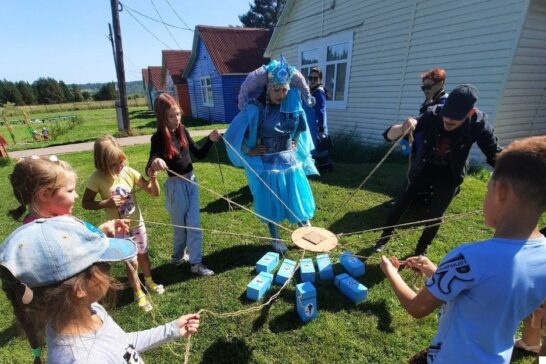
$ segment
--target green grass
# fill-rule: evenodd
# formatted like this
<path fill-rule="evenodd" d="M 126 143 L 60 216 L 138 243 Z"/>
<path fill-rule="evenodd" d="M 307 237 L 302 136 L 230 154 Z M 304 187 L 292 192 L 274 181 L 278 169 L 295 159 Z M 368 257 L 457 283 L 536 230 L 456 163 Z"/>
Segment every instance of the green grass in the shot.
<path fill-rule="evenodd" d="M 9 143 L 8 151 L 24 150 L 64 144 L 68 144 L 95 140 L 99 136 L 108 133 L 116 136 L 120 136 L 118 131 L 115 108 L 103 108 L 105 109 L 84 110 L 29 114 L 30 120 L 41 119 L 49 120 L 56 116 L 74 115 L 82 121 L 71 129 L 67 129 L 68 121 L 37 123 L 30 123 L 31 127 L 41 133 L 41 127 L 46 126 L 51 132 L 56 126 L 66 131 L 50 141 L 33 142 L 32 137 L 25 125 L 17 121 L 22 120 L 23 116 L 7 118 L 13 129 L 17 144 L 13 144 L 7 128 L 3 125 L 0 126 L 0 132 Z M 156 119 L 153 112 L 148 111 L 146 107 L 130 107 L 129 112 L 130 126 L 131 130 L 130 135 L 153 134 L 156 129 Z M 223 128 L 226 124 L 211 124 L 206 121 L 189 117 L 184 117 L 184 122 L 191 130 Z"/>
<path fill-rule="evenodd" d="M 370 289 L 367 300 L 357 305 L 351 303 L 335 289 L 332 282 L 317 281 L 319 318 L 304 325 L 299 320 L 295 311 L 295 289 L 291 284 L 269 308 L 247 315 L 224 319 L 204 315 L 199 333 L 192 338 L 190 363 L 404 363 L 415 353 L 428 345 L 436 330 L 437 319 L 435 314 L 421 320 L 413 319 L 403 310 L 377 265 L 368 264 L 366 275 L 359 280 Z M 217 312 L 232 312 L 258 305 L 244 299 L 246 286 L 255 274 L 253 265 L 269 248 L 268 243 L 256 239 L 204 232 L 204 262 L 217 272 L 214 277 L 198 278 L 191 275 L 188 266 L 173 267 L 168 264 L 171 252 L 172 231 L 164 204 L 164 196 L 153 198 L 139 191 L 138 198 L 148 231 L 154 278 L 166 286 L 166 294 L 153 297 L 164 320 L 171 320 L 182 314 L 205 308 Z M 327 228 L 335 233 L 348 232 L 381 226 L 389 209 L 384 205 L 396 192 L 406 169 L 404 164 L 390 163 L 383 165 L 362 190 L 344 206 L 334 222 L 333 215 L 375 164 L 351 164 L 335 163 L 335 172 L 311 180 L 317 207 L 313 225 Z M 222 193 L 227 190 L 231 198 L 246 206 L 251 207 L 251 198 L 243 171 L 227 165 L 223 148 L 219 145 L 221 165 L 217 163 L 215 150 L 211 150 L 208 158 L 194 164 L 200 184 Z M 201 220 L 203 228 L 266 236 L 268 228 L 252 215 L 238 208 L 230 213 L 226 202 L 201 189 Z M 461 243 L 490 237 L 492 232 L 485 227 L 479 215 L 443 225 L 430 250 L 430 258 L 436 262 L 451 248 Z M 0 317 L 0 362 L 28 362 L 30 351 L 26 342 L 16 327 L 10 306 L 2 292 L 0 296 L 0 310 L 5 313 Z M 127 331 L 141 330 L 156 325 L 151 316 L 140 311 L 132 302 L 132 293 L 127 289 L 119 293 L 116 307 L 110 310 L 115 320 Z M 456 214 L 481 209 L 486 183 L 483 179 L 468 176 L 461 191 L 449 208 L 447 214 Z M 7 209 L 17 207 L 6 177 L 13 167 L 12 163 L 0 165 L 0 199 L 4 202 L 0 216 L 0 239 L 4 239 L 19 223 L 9 220 L 6 215 Z M 63 155 L 78 173 L 78 193 L 82 196 L 87 177 L 93 172 L 92 152 Z M 400 238 L 392 239 L 388 253 L 404 256 L 412 252 L 421 230 L 401 230 Z M 369 233 L 341 239 L 352 252 L 367 255 L 379 233 Z M 173 355 L 167 346 L 163 346 L 142 355 L 147 362 L 160 363 L 182 362 L 182 358 Z M 141 172 L 148 156 L 148 146 L 135 146 L 126 149 L 132 166 Z M 74 215 L 98 224 L 104 219 L 103 211 L 83 211 L 79 199 L 74 209 Z M 516 352 L 514 363 L 531 363 L 533 358 Z M 185 340 L 171 345 L 174 352 L 183 357 Z M 123 267 L 117 263 L 112 272 L 120 280 L 125 281 Z M 292 247 L 288 254 L 290 259 L 299 259 L 302 252 Z M 336 263 L 340 248 L 330 254 Z M 219 169 L 221 167 L 225 182 L 224 187 Z M 336 274 L 343 270 L 336 264 Z M 314 253 L 306 253 L 306 257 L 314 257 Z M 268 294 L 276 293 L 277 285 Z M 282 238 L 290 238 L 286 232 Z"/>

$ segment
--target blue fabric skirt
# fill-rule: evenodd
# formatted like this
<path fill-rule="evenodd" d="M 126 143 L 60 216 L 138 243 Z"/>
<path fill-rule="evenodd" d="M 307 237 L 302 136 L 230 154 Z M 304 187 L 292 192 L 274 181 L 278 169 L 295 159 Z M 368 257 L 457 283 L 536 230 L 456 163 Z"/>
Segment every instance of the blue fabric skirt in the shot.
<path fill-rule="evenodd" d="M 315 204 L 311 188 L 303 167 L 302 162 L 298 161 L 293 150 L 289 150 L 260 156 L 262 169 L 254 163 L 255 173 L 245 164 L 245 170 L 254 201 L 254 211 L 259 214 L 275 222 L 280 222 L 287 219 L 292 223 L 304 222 L 313 219 L 315 208 Z M 270 188 L 265 186 L 264 181 Z M 260 178 L 256 177 L 257 172 Z"/>

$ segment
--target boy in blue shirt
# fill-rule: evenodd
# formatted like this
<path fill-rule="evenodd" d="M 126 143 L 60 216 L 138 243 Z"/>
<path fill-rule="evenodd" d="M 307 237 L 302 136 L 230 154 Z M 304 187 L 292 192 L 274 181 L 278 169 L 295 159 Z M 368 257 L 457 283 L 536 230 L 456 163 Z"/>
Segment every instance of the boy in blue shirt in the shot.
<path fill-rule="evenodd" d="M 438 330 L 429 348 L 414 358 L 431 363 L 509 363 L 514 345 L 514 335 L 521 321 L 542 303 L 546 296 L 546 238 L 538 231 L 537 222 L 546 209 L 546 135 L 516 141 L 498 155 L 495 169 L 489 184 L 483 208 L 485 224 L 495 229 L 494 237 L 488 240 L 461 245 L 448 253 L 437 268 L 424 256 L 408 258 L 404 265 L 418 270 L 429 276 L 424 288 L 417 293 L 410 289 L 398 273 L 399 264 L 396 258 L 382 257 L 381 268 L 386 275 L 403 307 L 414 317 L 419 318 L 426 316 L 441 306 Z"/>

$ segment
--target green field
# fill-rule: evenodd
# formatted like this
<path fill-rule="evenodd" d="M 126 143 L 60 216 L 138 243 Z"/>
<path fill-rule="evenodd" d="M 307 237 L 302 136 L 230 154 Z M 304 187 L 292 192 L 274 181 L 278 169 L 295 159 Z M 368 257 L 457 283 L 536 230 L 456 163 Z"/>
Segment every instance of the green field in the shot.
<path fill-rule="evenodd" d="M 317 281 L 319 318 L 303 325 L 295 312 L 295 293 L 293 285 L 288 286 L 271 306 L 251 314 L 229 318 L 217 318 L 203 314 L 200 332 L 191 339 L 190 363 L 404 363 L 416 352 L 426 347 L 435 333 L 438 318 L 433 314 L 423 320 L 415 320 L 404 312 L 376 263 L 369 263 L 360 281 L 370 289 L 367 300 L 357 305 L 351 303 L 329 282 Z M 153 198 L 139 192 L 138 197 L 147 226 L 155 281 L 166 285 L 166 294 L 152 297 L 157 305 L 155 316 L 160 323 L 174 319 L 179 315 L 205 308 L 220 313 L 233 312 L 258 305 L 245 299 L 246 284 L 255 276 L 254 266 L 257 260 L 270 249 L 267 242 L 254 238 L 204 232 L 204 262 L 216 272 L 214 277 L 198 278 L 190 274 L 188 265 L 174 267 L 168 264 L 171 252 L 172 231 L 164 204 L 164 196 Z M 389 162 L 382 166 L 362 190 L 348 203 L 341 206 L 341 213 L 333 220 L 334 213 L 372 169 L 374 164 L 348 164 L 337 162 L 334 172 L 311 180 L 317 207 L 313 225 L 326 228 L 336 233 L 356 231 L 381 226 L 388 212 L 386 204 L 395 194 L 407 168 L 404 164 Z M 201 189 L 200 203 L 202 228 L 267 237 L 267 228 L 252 215 L 237 207 L 231 213 L 225 201 Z M 252 201 L 243 171 L 227 165 L 223 146 L 219 145 L 220 164 L 213 148 L 207 159 L 194 165 L 201 184 L 221 193 L 227 191 L 230 197 L 240 204 L 251 207 Z M 480 215 L 444 223 L 430 250 L 430 258 L 436 262 L 451 248 L 461 243 L 490 237 L 493 233 L 484 225 Z M 4 295 L 0 292 L 0 310 L 5 313 L 0 317 L 0 363 L 29 362 L 30 350 L 15 323 L 11 308 Z M 132 301 L 132 291 L 126 289 L 118 294 L 117 305 L 109 311 L 118 323 L 127 331 L 141 330 L 155 325 L 152 315 L 141 312 Z M 486 187 L 486 172 L 466 179 L 461 191 L 448 209 L 447 216 L 481 209 Z M 16 207 L 7 178 L 13 164 L 0 166 L 0 199 L 4 202 L 0 215 L 0 239 L 4 238 L 20 224 L 7 218 L 7 209 Z M 367 233 L 340 239 L 344 247 L 330 252 L 334 263 L 342 250 L 351 250 L 355 253 L 368 256 L 379 233 Z M 185 339 L 169 347 L 165 345 L 144 354 L 144 361 L 151 363 L 183 363 Z M 83 195 L 86 180 L 93 170 L 92 152 L 62 155 L 78 173 L 78 194 Z M 405 257 L 411 253 L 420 234 L 418 229 L 402 229 L 398 237 L 392 240 L 386 253 Z M 148 146 L 135 146 L 126 149 L 131 166 L 142 172 L 148 155 Z M 103 211 L 83 211 L 78 199 L 73 214 L 98 224 L 105 218 Z M 513 363 L 532 363 L 532 357 L 516 351 Z M 303 253 L 292 245 L 287 257 L 298 260 Z M 121 281 L 125 280 L 122 266 L 116 265 L 112 271 Z M 409 214 L 402 222 L 419 218 L 414 214 Z M 338 275 L 343 270 L 337 263 L 334 269 Z M 274 286 L 268 297 L 279 289 Z M 314 253 L 306 253 L 305 257 L 315 257 Z M 133 110 L 134 116 L 144 111 Z M 288 239 L 288 233 L 283 232 L 283 238 Z M 96 114 L 97 120 L 105 118 Z"/>

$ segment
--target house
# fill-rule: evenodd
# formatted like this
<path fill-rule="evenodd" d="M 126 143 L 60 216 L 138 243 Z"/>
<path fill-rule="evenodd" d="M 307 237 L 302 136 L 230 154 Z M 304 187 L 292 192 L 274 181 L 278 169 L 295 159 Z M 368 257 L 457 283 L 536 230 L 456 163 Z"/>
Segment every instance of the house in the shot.
<path fill-rule="evenodd" d="M 176 99 L 186 115 L 191 115 L 191 107 L 187 81 L 182 76 L 189 62 L 191 54 L 191 50 L 162 50 L 162 83 L 164 86 L 164 90 Z"/>
<path fill-rule="evenodd" d="M 268 62 L 268 58 L 262 57 L 272 32 L 265 29 L 228 27 L 218 27 L 198 25 L 195 29 L 192 53 L 189 63 L 182 77 L 187 78 L 193 117 L 200 118 L 213 122 L 229 122 L 238 114 L 237 101 L 240 86 L 249 72 Z"/>
<path fill-rule="evenodd" d="M 378 143 L 382 142 L 382 133 L 388 125 L 416 114 L 423 97 L 420 88 L 420 73 L 435 67 L 442 67 L 447 71 L 446 87 L 448 91 L 461 83 L 473 83 L 480 91 L 479 108 L 487 113 L 503 146 L 520 137 L 546 134 L 546 0 L 495 0 L 487 1 L 413 0 L 409 1 L 389 0 L 321 0 L 287 0 L 286 4 L 268 45 L 265 56 L 277 58 L 282 52 L 289 63 L 298 66 L 305 75 L 311 66 L 319 66 L 324 72 L 323 82 L 333 98 L 327 102 L 329 126 L 332 133 L 345 133 L 359 136 L 363 140 Z"/>
<path fill-rule="evenodd" d="M 149 83 L 149 73 L 148 68 L 146 68 L 141 70 L 142 75 L 143 87 L 146 100 L 148 108 L 148 110 L 152 110 L 153 109 L 149 91 L 148 89 Z"/>
<path fill-rule="evenodd" d="M 153 106 L 156 98 L 158 94 L 164 91 L 163 87 L 162 78 L 162 66 L 148 66 L 148 84 L 146 97 L 150 100 L 151 110 L 153 110 Z"/>

